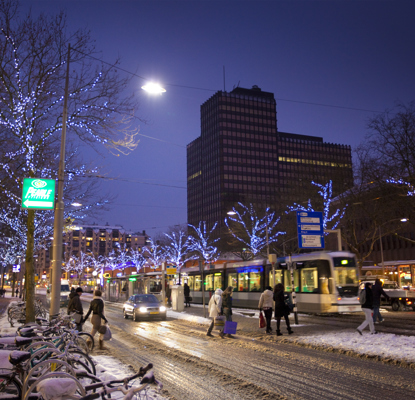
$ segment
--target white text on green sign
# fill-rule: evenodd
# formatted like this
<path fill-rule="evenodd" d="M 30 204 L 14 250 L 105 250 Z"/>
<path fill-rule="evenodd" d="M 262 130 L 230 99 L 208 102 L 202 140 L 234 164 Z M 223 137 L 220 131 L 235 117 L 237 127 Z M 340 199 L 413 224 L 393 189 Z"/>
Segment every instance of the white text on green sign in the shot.
<path fill-rule="evenodd" d="M 28 178 L 24 178 L 23 186 L 22 203 L 22 208 L 33 209 L 54 209 L 55 187 L 55 181 L 50 179 Z"/>

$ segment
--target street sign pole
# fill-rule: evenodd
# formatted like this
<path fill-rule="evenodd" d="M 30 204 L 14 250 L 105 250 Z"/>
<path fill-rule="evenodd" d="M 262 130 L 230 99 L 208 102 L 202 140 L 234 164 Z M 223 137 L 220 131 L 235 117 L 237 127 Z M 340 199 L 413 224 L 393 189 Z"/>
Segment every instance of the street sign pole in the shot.
<path fill-rule="evenodd" d="M 296 299 L 295 285 L 294 278 L 294 271 L 291 254 L 289 256 L 289 261 L 288 266 L 290 271 L 291 281 L 291 292 L 293 307 L 294 316 L 295 324 L 298 325 L 298 317 Z"/>
<path fill-rule="evenodd" d="M 164 307 L 166 304 L 166 296 L 165 298 L 166 290 L 166 286 L 165 288 L 166 282 L 166 278 L 165 274 L 166 268 L 166 264 L 164 261 L 162 264 L 162 303 Z"/>
<path fill-rule="evenodd" d="M 206 318 L 205 298 L 204 281 L 204 271 L 203 264 L 202 260 L 199 260 L 199 270 L 201 275 L 202 285 L 202 302 L 203 306 L 204 318 Z"/>

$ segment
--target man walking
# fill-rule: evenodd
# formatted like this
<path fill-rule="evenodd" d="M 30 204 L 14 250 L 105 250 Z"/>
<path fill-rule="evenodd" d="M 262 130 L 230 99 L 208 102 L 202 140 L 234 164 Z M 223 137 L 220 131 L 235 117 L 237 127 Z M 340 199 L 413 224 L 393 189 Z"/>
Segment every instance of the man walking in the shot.
<path fill-rule="evenodd" d="M 380 313 L 380 304 L 381 296 L 383 295 L 388 300 L 389 300 L 389 296 L 387 295 L 383 289 L 383 285 L 381 280 L 380 279 L 376 279 L 374 284 L 372 288 L 373 298 L 373 321 L 375 324 L 383 322 L 383 318 Z M 376 322 L 378 318 L 379 322 Z"/>
<path fill-rule="evenodd" d="M 370 282 L 366 282 L 364 288 L 361 292 L 359 296 L 360 296 L 360 302 L 362 306 L 362 310 L 364 311 L 365 315 L 365 319 L 363 323 L 357 328 L 357 332 L 361 335 L 363 330 L 368 324 L 371 334 L 377 334 L 374 327 L 373 318 L 373 298 L 372 285 Z"/>

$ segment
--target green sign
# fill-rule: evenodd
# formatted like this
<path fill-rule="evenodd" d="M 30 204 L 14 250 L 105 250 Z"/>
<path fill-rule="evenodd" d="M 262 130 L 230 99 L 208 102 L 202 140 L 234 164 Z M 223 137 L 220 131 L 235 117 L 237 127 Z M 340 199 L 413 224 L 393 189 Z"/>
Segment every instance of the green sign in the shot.
<path fill-rule="evenodd" d="M 55 181 L 50 179 L 30 178 L 24 178 L 23 184 L 22 203 L 22 208 L 31 209 L 54 209 L 55 191 Z"/>

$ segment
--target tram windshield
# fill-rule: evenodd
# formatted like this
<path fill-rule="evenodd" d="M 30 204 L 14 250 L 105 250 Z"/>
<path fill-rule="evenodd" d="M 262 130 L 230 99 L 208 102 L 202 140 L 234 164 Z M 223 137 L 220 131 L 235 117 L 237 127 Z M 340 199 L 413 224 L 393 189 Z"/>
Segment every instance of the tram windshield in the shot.
<path fill-rule="evenodd" d="M 357 273 L 355 268 L 345 268 L 337 267 L 335 270 L 335 279 L 337 286 L 345 286 L 350 285 L 354 286 L 358 285 Z"/>

